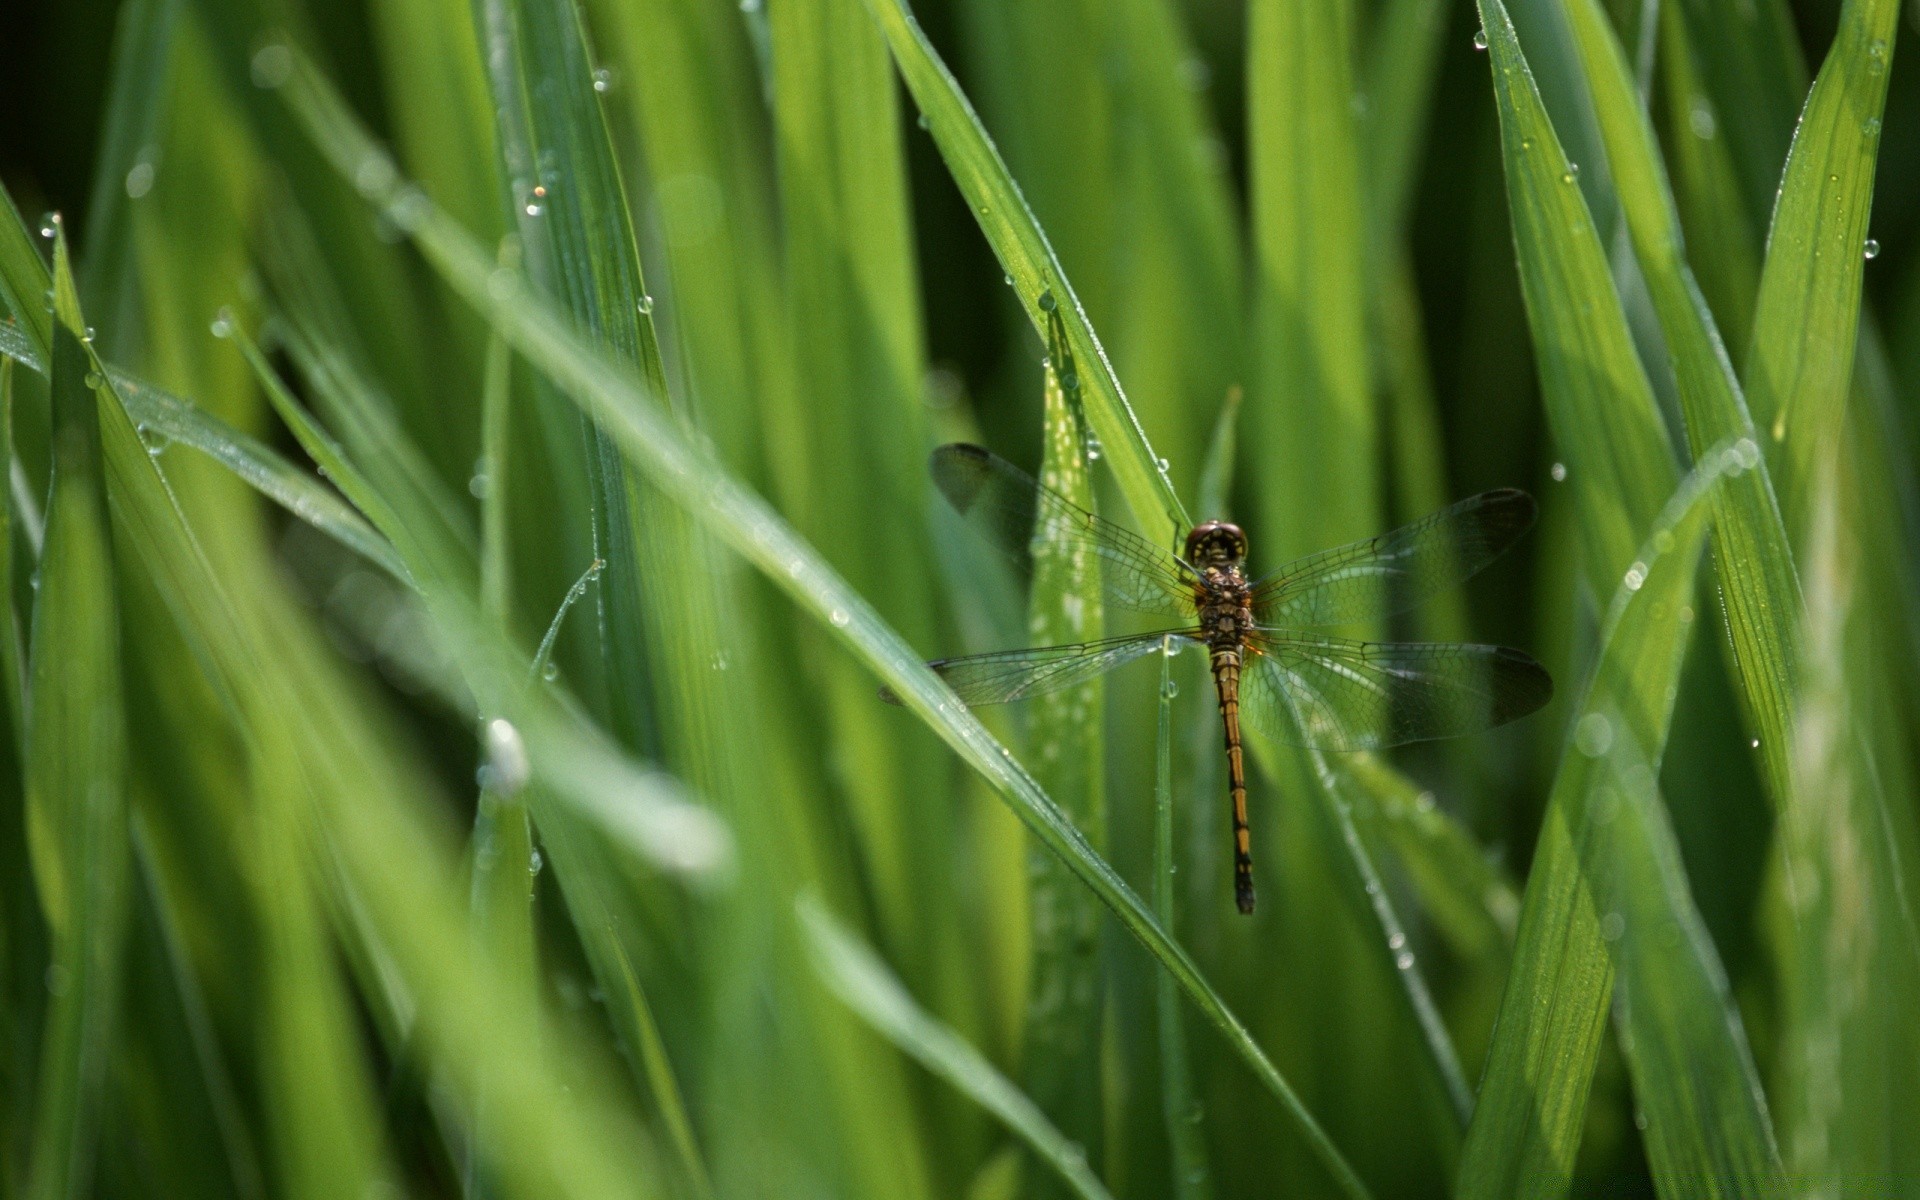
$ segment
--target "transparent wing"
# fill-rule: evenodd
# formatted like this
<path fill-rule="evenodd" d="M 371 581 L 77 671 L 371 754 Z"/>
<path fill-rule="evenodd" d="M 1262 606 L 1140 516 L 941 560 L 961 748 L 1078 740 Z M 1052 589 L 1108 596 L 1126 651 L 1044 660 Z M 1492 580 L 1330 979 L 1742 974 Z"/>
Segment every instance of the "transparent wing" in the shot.
<path fill-rule="evenodd" d="M 1087 643 L 996 652 L 931 662 L 929 666 L 944 679 L 964 703 L 970 706 L 1011 702 L 1081 684 L 1119 666 L 1160 649 L 1166 637 L 1188 638 L 1197 635 L 1197 629 L 1133 635 Z M 897 696 L 883 688 L 882 699 L 899 704 Z"/>
<path fill-rule="evenodd" d="M 1533 525 L 1538 507 L 1527 493 L 1510 488 L 1478 494 L 1388 533 L 1299 559 L 1256 585 L 1253 602 L 1256 619 L 1262 623 L 1290 627 L 1339 624 L 1405 610 L 1481 571 Z"/>
<path fill-rule="evenodd" d="M 950 444 L 934 450 L 929 464 L 934 481 L 955 511 L 1025 570 L 1031 565 L 1030 545 L 1041 536 L 1058 545 L 1088 550 L 1098 565 L 1103 592 L 1109 601 L 1128 610 L 1178 617 L 1193 617 L 1192 571 L 1175 556 L 1129 531 L 1088 512 L 985 449 L 967 444 Z"/>
<path fill-rule="evenodd" d="M 1452 643 L 1382 643 L 1264 632 L 1249 639 L 1241 677 L 1241 712 L 1247 723 L 1286 742 L 1331 751 L 1373 750 L 1412 742 L 1464 735 L 1493 728 L 1540 709 L 1552 696 L 1552 681 L 1542 666 L 1528 655 L 1506 647 Z"/>

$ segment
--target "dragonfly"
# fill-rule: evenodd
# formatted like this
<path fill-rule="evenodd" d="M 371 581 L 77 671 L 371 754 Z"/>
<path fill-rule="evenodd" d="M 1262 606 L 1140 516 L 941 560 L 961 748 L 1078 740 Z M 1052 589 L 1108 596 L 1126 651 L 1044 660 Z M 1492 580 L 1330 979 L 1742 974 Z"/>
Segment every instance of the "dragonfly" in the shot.
<path fill-rule="evenodd" d="M 1255 897 L 1241 724 L 1293 745 L 1329 752 L 1367 751 L 1482 732 L 1536 712 L 1552 698 L 1552 677 L 1523 651 L 1495 645 L 1354 640 L 1325 631 L 1406 610 L 1476 574 L 1516 542 L 1533 525 L 1538 509 L 1529 494 L 1512 488 L 1483 492 L 1385 534 L 1297 559 L 1257 581 L 1247 574 L 1249 539 L 1235 523 L 1212 519 L 1191 528 L 1179 555 L 1082 508 L 981 446 L 951 443 L 934 450 L 929 466 L 936 486 L 965 523 L 1020 564 L 1030 564 L 1034 546 L 1048 546 L 1096 572 L 1108 605 L 1179 622 L 1171 628 L 1082 643 L 1001 651 L 932 661 L 928 664 L 967 707 L 1011 702 L 1080 685 L 1123 665 L 1175 644 L 1199 643 L 1209 657 L 1224 735 L 1234 842 L 1235 900 L 1240 913 L 1253 913 Z"/>

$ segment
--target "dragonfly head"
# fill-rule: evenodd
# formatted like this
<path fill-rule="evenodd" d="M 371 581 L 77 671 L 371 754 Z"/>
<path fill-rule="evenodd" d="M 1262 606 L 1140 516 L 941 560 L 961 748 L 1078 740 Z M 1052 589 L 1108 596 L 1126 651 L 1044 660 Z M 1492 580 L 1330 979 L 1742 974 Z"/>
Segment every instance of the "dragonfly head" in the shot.
<path fill-rule="evenodd" d="M 1203 568 L 1209 566 L 1222 567 L 1238 564 L 1244 560 L 1247 550 L 1247 541 L 1239 527 L 1230 523 L 1218 521 L 1208 521 L 1193 528 L 1186 539 L 1186 558 L 1193 566 Z"/>

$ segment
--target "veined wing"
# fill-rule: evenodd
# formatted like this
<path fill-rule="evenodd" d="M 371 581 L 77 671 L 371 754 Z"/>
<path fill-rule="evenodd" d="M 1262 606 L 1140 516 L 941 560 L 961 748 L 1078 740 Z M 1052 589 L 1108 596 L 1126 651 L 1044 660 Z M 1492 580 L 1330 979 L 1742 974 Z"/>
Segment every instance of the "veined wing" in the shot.
<path fill-rule="evenodd" d="M 969 706 L 1012 702 L 1082 684 L 1110 670 L 1160 649 L 1166 637 L 1197 637 L 1199 630 L 1176 630 L 1114 638 L 1086 643 L 1005 651 L 930 662 L 929 666 L 946 681 L 961 700 Z M 883 688 L 882 699 L 899 704 L 898 697 Z"/>
<path fill-rule="evenodd" d="M 1241 676 L 1241 711 L 1248 723 L 1286 742 L 1331 751 L 1369 750 L 1484 731 L 1538 710 L 1552 697 L 1552 679 L 1532 657 L 1508 647 L 1454 643 L 1382 643 L 1264 631 L 1249 638 Z"/>
<path fill-rule="evenodd" d="M 1082 509 L 1006 461 L 979 446 L 952 443 L 934 450 L 929 467 L 937 485 L 955 511 L 1024 569 L 1030 565 L 1032 544 L 1046 541 L 1085 561 L 1087 570 L 1098 570 L 1103 592 L 1111 603 L 1132 611 L 1180 617 L 1194 617 L 1191 570 L 1175 556 L 1131 532 Z"/>
<path fill-rule="evenodd" d="M 1256 619 L 1262 623 L 1286 627 L 1334 625 L 1404 610 L 1476 574 L 1506 550 L 1533 525 L 1538 508 L 1529 494 L 1511 488 L 1481 493 L 1385 534 L 1299 559 L 1256 585 L 1253 602 Z"/>

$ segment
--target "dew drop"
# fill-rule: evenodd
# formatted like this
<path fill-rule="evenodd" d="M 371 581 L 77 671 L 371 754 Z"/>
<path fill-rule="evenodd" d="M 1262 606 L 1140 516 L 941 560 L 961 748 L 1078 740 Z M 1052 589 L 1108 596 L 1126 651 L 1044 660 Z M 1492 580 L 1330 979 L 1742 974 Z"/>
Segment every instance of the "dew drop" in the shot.
<path fill-rule="evenodd" d="M 487 721 L 484 728 L 485 764 L 482 769 L 485 784 L 491 791 L 503 796 L 513 795 L 524 787 L 530 774 L 525 744 L 516 726 L 506 719 L 497 717 Z"/>
<path fill-rule="evenodd" d="M 1080 382 L 1077 372 L 1067 371 L 1061 378 L 1061 384 L 1064 390 L 1071 392 L 1079 390 Z"/>
<path fill-rule="evenodd" d="M 715 651 L 710 662 L 710 666 L 713 671 L 722 672 L 728 670 L 730 665 L 727 655 L 722 651 Z"/>
<path fill-rule="evenodd" d="M 1550 469 L 1550 477 L 1555 482 L 1564 482 L 1567 477 L 1567 466 L 1562 462 L 1554 462 Z"/>
<path fill-rule="evenodd" d="M 610 70 L 604 67 L 594 70 L 592 78 L 592 85 L 595 92 L 604 94 L 613 87 L 613 77 Z"/>
<path fill-rule="evenodd" d="M 1057 310 L 1057 302 L 1049 289 L 1042 292 L 1038 300 L 1038 306 L 1044 312 L 1050 313 Z"/>
<path fill-rule="evenodd" d="M 1170 468 L 1170 460 L 1164 457 L 1156 458 L 1156 468 L 1160 473 L 1165 474 Z"/>
<path fill-rule="evenodd" d="M 524 206 L 524 213 L 530 217 L 536 217 L 541 215 L 543 210 L 537 203 L 529 203 Z"/>
<path fill-rule="evenodd" d="M 285 43 L 271 42 L 261 47 L 253 56 L 250 63 L 250 77 L 255 86 L 264 89 L 274 89 L 282 85 L 290 78 L 294 65 L 293 53 Z"/>
<path fill-rule="evenodd" d="M 61 224 L 60 215 L 56 212 L 49 212 L 42 215 L 39 230 L 40 236 L 44 239 L 53 239 L 58 232 Z"/>
<path fill-rule="evenodd" d="M 1485 29 L 1480 29 L 1475 32 L 1472 39 L 1473 48 L 1477 51 L 1484 51 L 1488 49 L 1489 43 L 1489 39 Z"/>
<path fill-rule="evenodd" d="M 843 628 L 849 624 L 850 618 L 849 614 L 844 610 L 835 608 L 829 613 L 829 620 L 833 626 Z"/>
<path fill-rule="evenodd" d="M 490 493 L 491 483 L 489 475 L 483 470 L 476 470 L 470 477 L 468 483 L 468 490 L 471 496 L 477 499 L 486 499 Z"/>
<path fill-rule="evenodd" d="M 557 680 L 559 676 L 559 668 L 556 662 L 549 661 L 543 668 L 541 673 L 544 681 L 551 682 Z"/>
<path fill-rule="evenodd" d="M 1863 122 L 1862 129 L 1863 135 L 1869 138 L 1877 138 L 1882 130 L 1882 120 L 1877 117 L 1872 117 Z"/>
<path fill-rule="evenodd" d="M 1643 563 L 1636 561 L 1629 568 L 1625 574 L 1623 581 L 1625 587 L 1630 591 L 1638 591 L 1645 583 L 1647 572 L 1647 566 Z"/>
<path fill-rule="evenodd" d="M 1179 686 L 1176 681 L 1169 679 L 1163 685 L 1161 691 L 1163 698 L 1170 700 L 1178 696 Z"/>
<path fill-rule="evenodd" d="M 234 322 L 230 310 L 223 308 L 216 313 L 209 327 L 211 335 L 217 339 L 228 339 L 234 331 Z"/>
<path fill-rule="evenodd" d="M 926 114 L 922 113 L 917 116 L 916 123 L 921 130 L 928 130 L 930 127 L 930 123 Z"/>
<path fill-rule="evenodd" d="M 1406 938 L 1403 932 L 1397 931 L 1390 935 L 1388 942 L 1389 948 L 1397 951 L 1403 948 L 1406 943 Z"/>
<path fill-rule="evenodd" d="M 1609 912 L 1602 917 L 1600 924 L 1600 932 L 1603 939 L 1610 942 L 1619 940 L 1623 936 L 1625 929 L 1625 918 L 1618 912 Z"/>
<path fill-rule="evenodd" d="M 83 381 L 85 386 L 90 390 L 100 388 L 104 382 L 104 378 L 96 371 L 89 370 L 85 375 Z"/>
<path fill-rule="evenodd" d="M 1010 287 L 1014 286 L 1015 282 L 1013 275 L 1010 273 L 1005 273 L 1003 276 L 1003 280 L 1006 285 Z"/>
<path fill-rule="evenodd" d="M 129 170 L 124 183 L 127 195 L 131 199 L 140 199 L 149 193 L 153 185 L 155 174 L 155 165 L 149 161 L 136 162 Z"/>
<path fill-rule="evenodd" d="M 643 294 L 637 302 L 637 310 L 640 315 L 645 316 L 651 315 L 654 309 L 654 298 L 649 294 Z"/>
<path fill-rule="evenodd" d="M 1589 713 L 1576 725 L 1575 736 L 1576 747 L 1588 757 L 1596 758 L 1605 754 L 1612 744 L 1613 732 L 1609 719 L 1601 713 Z"/>
<path fill-rule="evenodd" d="M 528 874 L 533 875 L 539 874 L 544 865 L 544 858 L 540 849 L 536 847 L 531 851 L 528 861 Z"/>
<path fill-rule="evenodd" d="M 1717 135 L 1717 120 L 1709 104 L 1702 100 L 1698 100 L 1691 107 L 1689 114 L 1689 125 L 1695 136 L 1703 140 L 1711 140 Z"/>
<path fill-rule="evenodd" d="M 1415 957 L 1411 951 L 1402 951 L 1397 956 L 1395 960 L 1396 967 L 1403 971 L 1411 970 L 1415 962 Z"/>
<path fill-rule="evenodd" d="M 1867 261 L 1877 258 L 1881 249 L 1880 244 L 1877 239 L 1867 238 L 1863 247 L 1863 256 Z"/>
<path fill-rule="evenodd" d="M 1760 746 L 1760 741 L 1757 737 L 1750 741 L 1750 749 L 1758 749 Z"/>

